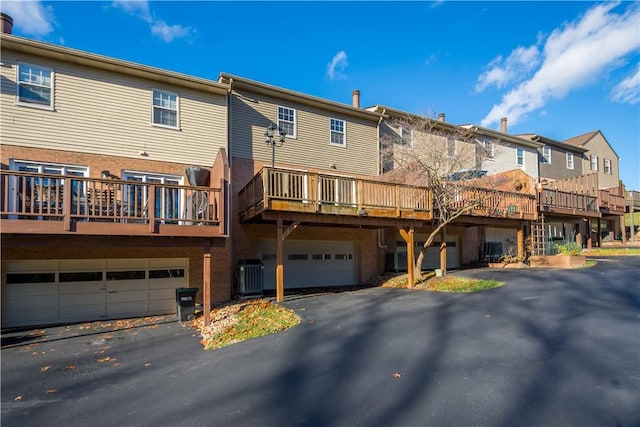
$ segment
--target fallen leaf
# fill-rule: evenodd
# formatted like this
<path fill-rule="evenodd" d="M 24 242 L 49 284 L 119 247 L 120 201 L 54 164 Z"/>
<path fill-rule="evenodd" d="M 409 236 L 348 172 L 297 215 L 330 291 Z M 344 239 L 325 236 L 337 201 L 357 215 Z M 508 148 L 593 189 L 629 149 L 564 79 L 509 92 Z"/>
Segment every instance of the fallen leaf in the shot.
<path fill-rule="evenodd" d="M 47 392 L 47 394 L 55 393 L 58 391 L 54 389 L 48 389 Z"/>
<path fill-rule="evenodd" d="M 113 363 L 112 366 L 116 367 L 121 365 L 120 364 L 119 362 L 115 362 L 117 363 Z"/>
<path fill-rule="evenodd" d="M 152 366 L 151 365 L 151 363 L 148 362 L 143 365 L 146 367 Z"/>
<path fill-rule="evenodd" d="M 399 378 L 403 375 L 401 373 L 397 372 L 396 371 L 393 375 L 394 378 Z"/>
<path fill-rule="evenodd" d="M 69 365 L 64 368 L 66 370 L 70 370 L 75 369 L 75 366 L 73 365 Z"/>
<path fill-rule="evenodd" d="M 47 366 L 45 366 L 41 368 L 41 372 L 45 372 L 49 370 L 52 367 L 49 365 Z"/>
<path fill-rule="evenodd" d="M 103 358 L 97 359 L 97 362 L 102 363 L 106 362 L 112 359 L 109 357 L 105 357 Z"/>
<path fill-rule="evenodd" d="M 486 318 L 490 318 L 492 316 L 488 315 L 485 315 Z"/>
<path fill-rule="evenodd" d="M 18 396 L 13 400 L 18 401 L 20 401 L 24 398 L 22 397 L 24 396 L 20 395 Z"/>

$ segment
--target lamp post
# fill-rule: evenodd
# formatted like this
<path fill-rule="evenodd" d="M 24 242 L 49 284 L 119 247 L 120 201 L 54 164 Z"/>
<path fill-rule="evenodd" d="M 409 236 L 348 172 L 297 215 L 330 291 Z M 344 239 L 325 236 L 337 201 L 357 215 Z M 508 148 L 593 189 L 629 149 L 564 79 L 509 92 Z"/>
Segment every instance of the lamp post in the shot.
<path fill-rule="evenodd" d="M 285 141 L 286 133 L 281 127 L 277 127 L 272 123 L 268 126 L 264 135 L 266 143 L 271 146 L 272 150 L 272 167 L 275 167 L 275 150 L 276 146 L 281 147 Z M 278 131 L 279 136 L 278 140 L 274 139 L 274 131 Z"/>

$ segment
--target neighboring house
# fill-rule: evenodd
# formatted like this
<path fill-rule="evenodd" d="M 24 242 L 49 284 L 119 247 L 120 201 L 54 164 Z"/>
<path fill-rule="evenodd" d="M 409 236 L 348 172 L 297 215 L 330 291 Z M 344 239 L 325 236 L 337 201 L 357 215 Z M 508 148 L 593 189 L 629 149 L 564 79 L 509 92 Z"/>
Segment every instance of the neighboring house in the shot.
<path fill-rule="evenodd" d="M 2 219 L 2 327 L 11 327 L 170 313 L 176 313 L 175 288 L 199 287 L 199 300 L 206 296 L 217 302 L 230 299 L 230 250 L 226 225 L 227 150 L 227 99 L 228 85 L 2 33 L 1 137 L 2 189 L 0 212 Z"/>
<path fill-rule="evenodd" d="M 367 109 L 386 115 L 380 127 L 381 149 L 392 154 L 382 158 L 383 170 L 386 175 L 395 176 L 394 168 L 401 167 L 398 158 L 403 156 L 403 149 L 414 150 L 414 144 L 424 144 L 416 149 L 430 151 L 429 158 L 434 159 L 431 145 L 443 140 L 441 144 L 442 161 L 446 162 L 448 156 L 458 157 L 455 166 L 461 169 L 455 175 L 485 177 L 469 182 L 473 186 L 485 189 L 487 199 L 492 191 L 499 191 L 502 199 L 513 198 L 513 203 L 509 201 L 504 217 L 498 211 L 479 218 L 479 212 L 470 212 L 447 226 L 446 239 L 447 254 L 446 259 L 447 268 L 453 268 L 479 261 L 497 260 L 504 256 L 516 256 L 522 253 L 522 239 L 530 220 L 535 218 L 534 188 L 537 177 L 537 156 L 536 151 L 540 144 L 474 125 L 457 126 L 446 122 L 444 114 L 440 114 L 435 121 L 385 106 L 377 105 Z M 388 230 L 387 237 L 389 248 L 387 258 L 387 269 L 404 270 L 407 249 L 404 241 L 396 230 Z M 440 235 L 428 249 L 422 265 L 424 270 L 440 267 Z M 433 227 L 428 225 L 416 231 L 416 246 L 421 247 Z M 521 201 L 529 210 L 526 214 L 520 205 Z M 424 137 L 425 132 L 430 133 L 432 137 Z M 388 145 L 395 146 L 392 151 Z M 524 214 L 513 215 L 509 212 Z"/>
<path fill-rule="evenodd" d="M 542 145 L 538 150 L 538 159 L 537 164 L 539 168 L 539 174 L 541 182 L 565 179 L 580 176 L 584 174 L 583 165 L 584 161 L 587 157 L 587 150 L 583 148 L 559 142 L 543 136 L 535 134 L 523 134 L 515 136 L 536 142 Z"/>
<path fill-rule="evenodd" d="M 616 188 L 620 186 L 619 173 L 619 158 L 614 150 L 601 131 L 597 130 L 565 140 L 563 143 L 569 145 L 581 148 L 587 150 L 587 154 L 582 160 L 584 173 L 591 172 L 597 172 L 598 176 L 599 189 L 605 189 Z"/>
<path fill-rule="evenodd" d="M 248 259 L 259 259 L 264 265 L 264 285 L 266 289 L 276 289 L 276 270 L 280 264 L 286 288 L 356 285 L 383 273 L 382 250 L 378 245 L 377 224 L 394 224 L 394 219 L 375 219 L 377 213 L 369 212 L 363 194 L 363 186 L 374 188 L 378 170 L 377 126 L 382 116 L 353 106 L 334 102 L 221 72 L 219 82 L 229 86 L 230 159 L 233 187 L 233 212 L 231 218 L 233 240 L 234 264 L 243 263 Z M 274 125 L 274 145 L 265 142 L 265 134 L 269 125 Z M 287 131 L 282 143 L 279 138 L 279 130 Z M 275 157 L 275 168 L 271 164 Z"/>

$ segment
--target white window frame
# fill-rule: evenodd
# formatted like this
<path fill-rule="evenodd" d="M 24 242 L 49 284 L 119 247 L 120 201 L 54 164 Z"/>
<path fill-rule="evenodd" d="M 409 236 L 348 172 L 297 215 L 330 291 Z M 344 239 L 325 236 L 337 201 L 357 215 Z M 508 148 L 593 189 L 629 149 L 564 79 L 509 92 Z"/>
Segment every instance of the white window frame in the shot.
<path fill-rule="evenodd" d="M 604 173 L 607 174 L 611 175 L 612 174 L 611 161 L 610 159 L 604 159 Z"/>
<path fill-rule="evenodd" d="M 544 146 L 543 149 L 542 158 L 543 156 L 543 163 L 547 164 L 551 164 L 551 147 L 547 146 Z"/>
<path fill-rule="evenodd" d="M 18 62 L 16 68 L 16 105 L 25 106 L 49 110 L 53 110 L 54 102 L 54 71 L 52 68 L 23 62 Z M 45 88 L 49 90 L 49 102 L 48 104 L 40 102 L 31 101 L 27 99 L 22 99 L 20 95 L 20 88 L 24 86 L 29 86 L 39 88 Z M 35 77 L 34 81 L 27 82 L 25 81 L 21 81 L 21 67 L 29 67 L 40 71 L 49 73 L 48 84 L 45 84 L 40 81 L 38 81 L 44 77 L 33 76 Z"/>
<path fill-rule="evenodd" d="M 520 168 L 524 168 L 525 166 L 525 156 L 524 149 L 521 147 L 516 147 L 516 166 Z"/>
<path fill-rule="evenodd" d="M 152 98 L 151 105 L 152 103 L 151 116 L 151 124 L 154 126 L 166 128 L 171 129 L 180 129 L 180 113 L 179 109 L 180 99 L 179 95 L 176 93 L 160 89 L 152 89 Z M 159 122 L 155 122 L 155 115 L 156 109 L 173 112 L 175 113 L 176 121 L 175 126 L 166 124 Z M 160 105 L 156 105 L 156 93 L 166 95 L 171 97 L 175 97 L 175 109 L 170 106 Z"/>
<path fill-rule="evenodd" d="M 278 105 L 276 110 L 277 124 L 279 129 L 286 129 L 286 138 L 297 138 L 297 110 L 293 108 L 289 107 L 283 106 Z M 283 125 L 284 124 L 289 125 L 293 131 L 291 134 Z M 293 120 L 290 120 L 288 116 L 293 115 Z"/>
<path fill-rule="evenodd" d="M 329 140 L 330 145 L 340 147 L 346 148 L 346 121 L 341 119 L 330 118 L 330 142 Z M 333 141 L 334 135 L 340 135 L 342 138 L 342 143 L 338 143 Z M 336 125 L 342 125 L 340 126 L 333 126 Z"/>
<path fill-rule="evenodd" d="M 569 170 L 573 170 L 574 168 L 574 158 L 573 153 L 567 152 L 566 155 L 566 168 Z"/>
<path fill-rule="evenodd" d="M 404 126 L 400 126 L 399 129 L 400 141 L 400 145 L 403 146 L 408 147 L 412 147 L 413 145 L 412 131 Z"/>
<path fill-rule="evenodd" d="M 590 170 L 594 171 L 598 171 L 598 156 L 594 155 L 591 155 L 590 158 Z"/>
<path fill-rule="evenodd" d="M 483 142 L 483 147 L 488 160 L 495 160 L 495 145 L 493 141 L 485 140 Z"/>
<path fill-rule="evenodd" d="M 129 181 L 134 181 L 140 183 L 153 183 L 177 185 L 184 185 L 184 177 L 176 175 L 154 173 L 130 170 L 124 170 L 122 173 L 122 180 Z M 185 207 L 187 202 L 185 198 L 185 192 L 181 190 L 179 193 L 178 216 L 175 220 L 182 219 L 185 215 Z M 164 218 L 167 217 L 165 209 L 166 209 L 166 204 L 164 199 L 165 195 L 161 194 L 162 200 L 155 202 L 160 203 L 161 211 L 159 215 Z M 149 198 L 148 187 L 144 186 L 144 190 L 141 194 L 142 199 L 147 203 Z M 123 187 L 123 192 L 126 193 L 127 189 Z"/>
<path fill-rule="evenodd" d="M 457 154 L 457 141 L 455 138 L 451 137 L 447 137 L 446 144 L 446 153 L 448 158 L 455 157 Z"/>

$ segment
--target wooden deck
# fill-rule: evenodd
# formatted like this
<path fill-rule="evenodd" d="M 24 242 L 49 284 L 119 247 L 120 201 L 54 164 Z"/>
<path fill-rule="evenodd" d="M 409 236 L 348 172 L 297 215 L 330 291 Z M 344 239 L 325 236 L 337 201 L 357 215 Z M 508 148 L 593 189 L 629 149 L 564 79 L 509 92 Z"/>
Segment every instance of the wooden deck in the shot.
<path fill-rule="evenodd" d="M 596 217 L 601 217 L 599 206 L 598 197 L 592 195 L 569 191 L 563 191 L 556 189 L 543 188 L 540 194 L 540 212 L 544 214 L 551 214 L 567 216 Z"/>
<path fill-rule="evenodd" d="M 599 190 L 599 205 L 600 209 L 603 214 L 618 215 L 623 215 L 625 212 L 625 196 L 615 194 L 608 190 Z"/>
<path fill-rule="evenodd" d="M 218 188 L 170 185 L 153 183 L 31 173 L 2 170 L 1 177 L 0 215 L 3 234 L 76 234 L 99 235 L 215 237 L 223 236 L 224 213 L 222 191 Z"/>
<path fill-rule="evenodd" d="M 278 213 L 288 212 L 290 219 L 304 221 L 302 214 L 313 222 L 336 224 L 341 221 L 346 225 L 370 224 L 372 226 L 397 225 L 397 221 L 428 221 L 434 218 L 432 191 L 427 187 L 406 185 L 353 177 L 313 173 L 278 168 L 264 167 L 239 193 L 239 213 L 242 221 L 266 220 L 271 221 L 276 219 Z M 534 196 L 480 188 L 469 188 L 461 191 L 458 196 L 462 205 L 472 199 L 478 203 L 467 215 L 497 218 L 533 220 L 537 218 L 536 201 Z"/>

